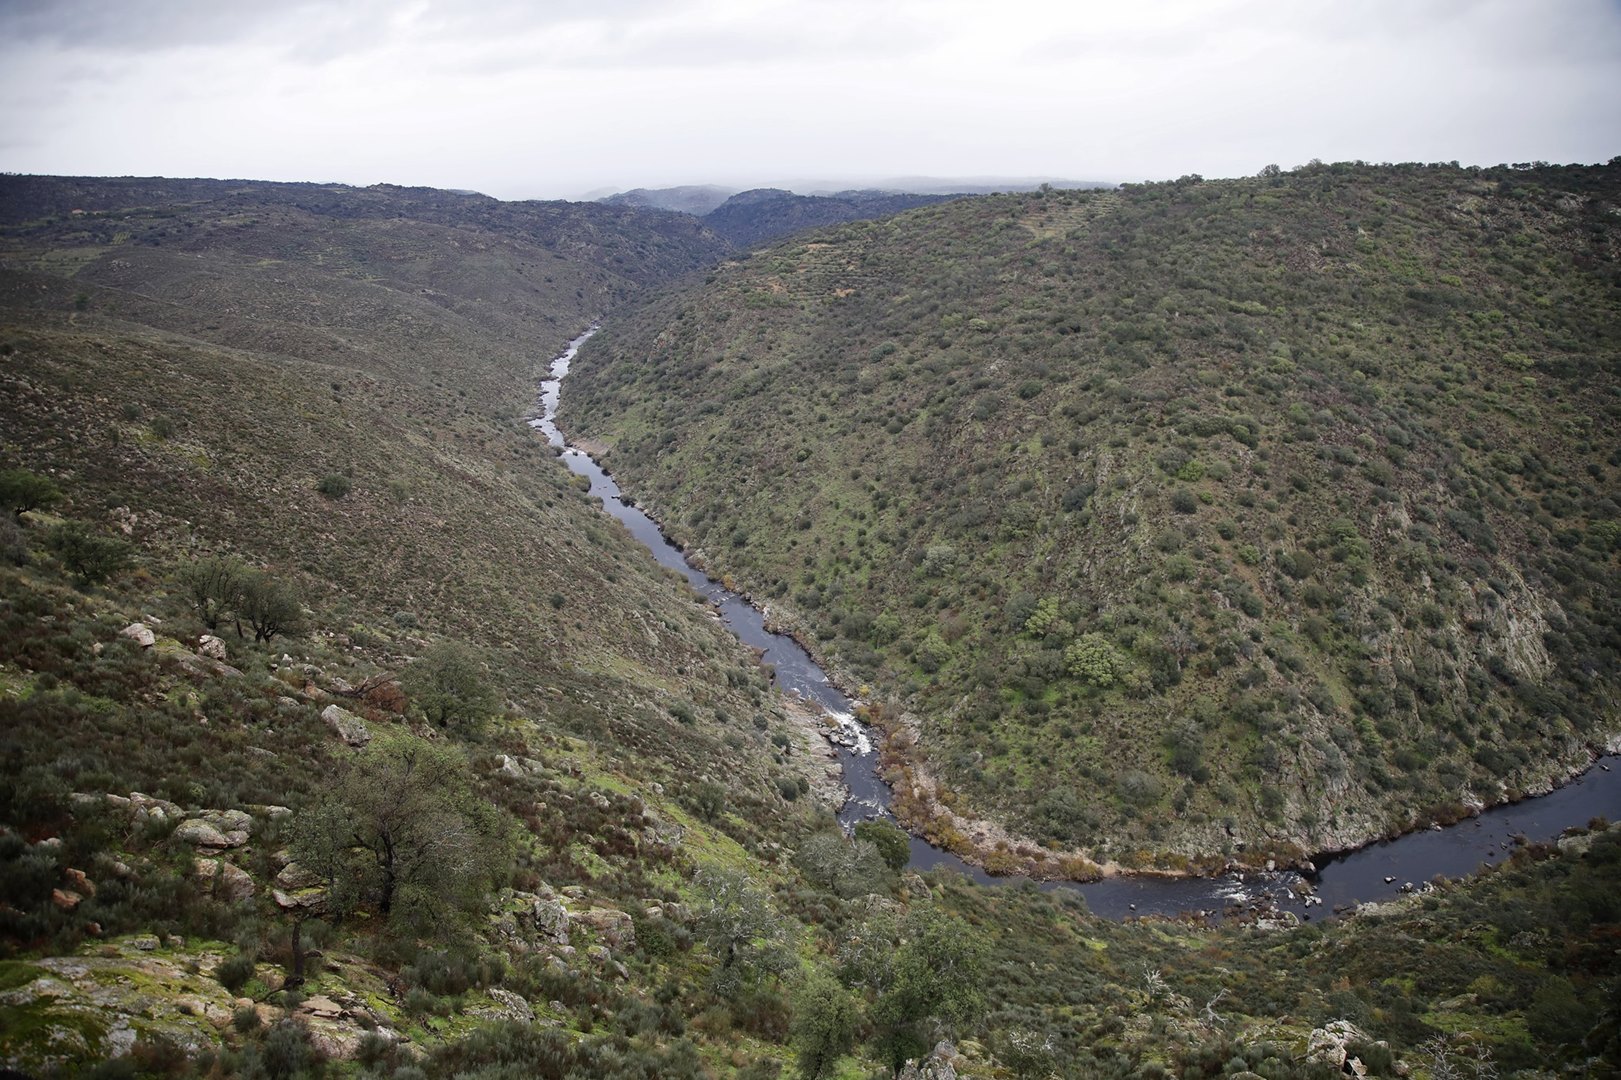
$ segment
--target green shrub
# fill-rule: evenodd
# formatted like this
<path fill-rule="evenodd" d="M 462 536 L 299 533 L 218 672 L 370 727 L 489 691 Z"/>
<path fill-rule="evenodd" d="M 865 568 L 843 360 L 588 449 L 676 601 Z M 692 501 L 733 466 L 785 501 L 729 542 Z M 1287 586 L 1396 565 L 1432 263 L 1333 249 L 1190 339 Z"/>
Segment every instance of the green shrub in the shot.
<path fill-rule="evenodd" d="M 221 962 L 215 970 L 215 978 L 227 989 L 234 993 L 238 992 L 254 976 L 255 962 L 253 956 L 242 953 L 236 953 Z"/>
<path fill-rule="evenodd" d="M 316 489 L 321 495 L 333 500 L 340 499 L 347 495 L 352 489 L 352 481 L 345 475 L 338 473 L 328 473 L 317 482 Z"/>
<path fill-rule="evenodd" d="M 1114 685 L 1119 676 L 1122 663 L 1120 655 L 1113 645 L 1100 634 L 1093 632 L 1083 635 L 1066 647 L 1064 654 L 1066 666 L 1070 674 L 1095 687 L 1105 688 Z"/>

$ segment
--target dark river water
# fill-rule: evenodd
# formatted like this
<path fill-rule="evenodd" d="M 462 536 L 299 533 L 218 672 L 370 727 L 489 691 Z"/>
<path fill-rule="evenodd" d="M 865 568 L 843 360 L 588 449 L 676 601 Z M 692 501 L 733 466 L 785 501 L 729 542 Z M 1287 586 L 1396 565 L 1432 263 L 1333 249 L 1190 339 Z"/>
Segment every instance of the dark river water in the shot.
<path fill-rule="evenodd" d="M 1186 879 L 1119 877 L 1093 883 L 1041 883 L 1040 888 L 1078 890 L 1094 913 L 1114 918 L 1203 912 L 1218 918 L 1228 907 L 1273 907 L 1312 919 L 1359 903 L 1395 898 L 1404 886 L 1421 887 L 1436 876 L 1458 877 L 1505 857 L 1520 840 L 1546 840 L 1596 817 L 1621 818 L 1621 755 L 1608 755 L 1574 781 L 1544 796 L 1494 808 L 1452 826 L 1413 833 L 1327 860 L 1307 880 L 1315 896 L 1309 901 L 1298 895 L 1303 876 L 1291 871 Z M 646 514 L 624 501 L 616 482 L 583 451 L 569 446 L 554 422 L 562 380 L 580 346 L 595 332 L 594 328 L 574 340 L 551 365 L 551 377 L 541 385 L 541 417 L 532 422 L 560 452 L 566 467 L 590 481 L 590 491 L 663 565 L 678 571 L 715 606 L 724 622 L 746 644 L 760 651 L 783 691 L 815 702 L 845 727 L 856 745 L 834 747 L 851 797 L 838 814 L 844 825 L 887 815 L 891 791 L 877 774 L 877 757 L 862 726 L 853 717 L 854 706 L 794 639 L 765 629 L 766 615 L 692 566 Z M 1014 879 L 995 877 L 914 836 L 910 841 L 913 869 L 948 867 L 983 884 L 1004 884 Z"/>

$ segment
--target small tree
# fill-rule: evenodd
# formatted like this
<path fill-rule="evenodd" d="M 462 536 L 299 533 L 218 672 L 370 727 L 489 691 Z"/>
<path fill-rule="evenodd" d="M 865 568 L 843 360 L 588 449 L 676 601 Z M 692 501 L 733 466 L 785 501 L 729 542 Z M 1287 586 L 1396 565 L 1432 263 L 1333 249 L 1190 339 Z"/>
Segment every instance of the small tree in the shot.
<path fill-rule="evenodd" d="M 279 635 L 293 636 L 301 632 L 304 626 L 302 606 L 290 586 L 261 572 L 249 570 L 242 578 L 233 607 L 237 618 L 238 635 L 242 635 L 241 622 L 245 620 L 253 630 L 255 642 L 267 643 Z"/>
<path fill-rule="evenodd" d="M 865 840 L 849 840 L 839 831 L 835 829 L 813 835 L 801 845 L 797 858 L 798 863 L 812 881 L 844 899 L 888 891 L 892 873 L 876 846 Z"/>
<path fill-rule="evenodd" d="M 69 522 L 53 528 L 48 537 L 47 545 L 57 556 L 78 585 L 82 588 L 102 582 L 129 565 L 132 553 L 129 545 L 119 539 L 97 535 L 81 522 Z"/>
<path fill-rule="evenodd" d="M 0 507 L 8 508 L 17 516 L 35 509 L 47 509 L 61 500 L 61 492 L 50 479 L 20 468 L 0 470 Z"/>
<path fill-rule="evenodd" d="M 177 575 L 186 591 L 199 618 L 210 632 L 216 631 L 219 625 L 234 608 L 242 596 L 244 586 L 251 576 L 251 571 L 241 560 L 230 556 L 216 556 L 197 561 L 181 568 Z"/>
<path fill-rule="evenodd" d="M 855 998 L 835 979 L 819 970 L 808 975 L 800 985 L 793 998 L 793 1016 L 790 1026 L 790 1041 L 797 1056 L 800 1075 L 807 1080 L 817 1080 L 832 1074 L 839 1060 L 851 1047 L 859 1017 Z"/>
<path fill-rule="evenodd" d="M 340 772 L 332 791 L 296 819 L 292 852 L 298 863 L 327 880 L 330 910 L 339 915 L 360 905 L 374 905 L 381 916 L 396 924 L 427 925 L 453 912 L 477 909 L 507 861 L 508 839 L 496 809 L 476 793 L 471 771 L 462 755 L 452 747 L 401 734 L 380 734 Z"/>
<path fill-rule="evenodd" d="M 748 982 L 781 972 L 794 962 L 787 946 L 787 932 L 782 919 L 772 910 L 768 896 L 755 887 L 745 872 L 707 867 L 694 878 L 700 897 L 697 907 L 697 928 L 719 965 L 711 975 L 716 993 L 730 996 Z"/>
<path fill-rule="evenodd" d="M 898 1070 L 908 1057 L 919 1057 L 926 1051 L 936 1028 L 962 1024 L 981 1007 L 989 946 L 967 923 L 927 906 L 912 909 L 902 926 L 902 938 L 889 964 L 884 986 L 871 1010 L 877 1048 Z"/>
<path fill-rule="evenodd" d="M 496 696 L 487 684 L 480 655 L 462 642 L 446 640 L 429 648 L 423 657 L 408 667 L 401 678 L 402 688 L 422 712 L 428 721 L 440 727 L 472 725 L 495 707 Z"/>

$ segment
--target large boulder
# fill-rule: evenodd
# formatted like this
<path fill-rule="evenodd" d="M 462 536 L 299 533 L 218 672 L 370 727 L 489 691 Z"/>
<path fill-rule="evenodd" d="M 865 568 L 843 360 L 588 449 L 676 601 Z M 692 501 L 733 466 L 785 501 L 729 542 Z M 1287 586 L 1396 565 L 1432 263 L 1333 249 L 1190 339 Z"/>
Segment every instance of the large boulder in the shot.
<path fill-rule="evenodd" d="M 154 645 L 156 640 L 155 633 L 143 623 L 135 622 L 125 627 L 120 634 L 131 639 L 143 648 L 150 648 Z"/>
<path fill-rule="evenodd" d="M 1325 1064 L 1344 1072 L 1359 1076 L 1364 1074 L 1363 1062 L 1350 1054 L 1349 1046 L 1353 1043 L 1370 1041 L 1368 1036 L 1353 1024 L 1345 1020 L 1335 1020 L 1311 1031 L 1307 1039 L 1306 1056 L 1308 1063 Z"/>
<path fill-rule="evenodd" d="M 528 1001 L 516 993 L 502 988 L 489 988 L 486 992 L 494 1004 L 473 1010 L 476 1015 L 493 1020 L 525 1023 L 533 1023 L 536 1017 L 533 1008 Z"/>
<path fill-rule="evenodd" d="M 336 705 L 329 705 L 321 712 L 321 719 L 349 746 L 359 748 L 364 747 L 371 739 L 371 734 L 362 718 Z"/>
<path fill-rule="evenodd" d="M 320 876 L 294 862 L 288 862 L 276 876 L 271 892 L 273 900 L 281 909 L 289 911 L 302 911 L 318 915 L 326 909 L 327 895 Z"/>
<path fill-rule="evenodd" d="M 206 892 L 217 899 L 238 903 L 251 899 L 256 895 L 257 887 L 250 875 L 240 868 L 224 860 L 198 857 L 194 860 L 193 875 Z"/>
<path fill-rule="evenodd" d="M 217 851 L 240 846 L 247 842 L 248 836 L 246 831 L 223 831 L 206 821 L 199 818 L 182 822 L 176 829 L 173 835 L 177 841 L 193 845 L 201 850 Z"/>
<path fill-rule="evenodd" d="M 569 944 L 570 914 L 557 900 L 537 897 L 532 905 L 531 914 L 537 930 L 555 944 L 564 945 Z"/>
<path fill-rule="evenodd" d="M 251 833 L 254 826 L 254 818 L 245 811 L 233 809 L 224 810 L 216 809 L 206 809 L 196 814 L 197 818 L 226 834 L 238 832 Z"/>

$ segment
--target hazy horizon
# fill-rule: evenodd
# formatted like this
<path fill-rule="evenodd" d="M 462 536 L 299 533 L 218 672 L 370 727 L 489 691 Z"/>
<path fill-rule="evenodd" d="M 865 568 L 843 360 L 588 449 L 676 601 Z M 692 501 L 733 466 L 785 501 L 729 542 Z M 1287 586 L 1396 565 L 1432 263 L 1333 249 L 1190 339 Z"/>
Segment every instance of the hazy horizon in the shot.
<path fill-rule="evenodd" d="M 681 0 L 560 0 L 538 7 L 518 1 L 359 0 L 251 6 L 192 0 L 0 0 L 0 169 L 24 173 L 185 176 L 469 188 L 502 198 L 579 198 L 590 192 L 692 185 L 783 186 L 783 177 L 829 177 L 828 186 L 872 186 L 892 177 L 1048 177 L 1101 182 L 1252 174 L 1270 162 L 1288 168 L 1310 161 L 1604 162 L 1621 151 L 1621 5 L 1602 0 L 1527 5 L 1508 0 L 1375 1 L 1347 10 L 1264 0 L 1168 0 L 1146 5 L 932 2 Z"/>

